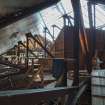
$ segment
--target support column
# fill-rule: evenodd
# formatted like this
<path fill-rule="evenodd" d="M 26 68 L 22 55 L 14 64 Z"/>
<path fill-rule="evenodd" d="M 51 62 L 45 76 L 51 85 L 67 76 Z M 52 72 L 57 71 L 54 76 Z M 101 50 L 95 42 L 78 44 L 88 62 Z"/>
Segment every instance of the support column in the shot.
<path fill-rule="evenodd" d="M 28 58 L 29 60 L 28 56 L 29 58 L 29 52 L 28 54 L 29 48 L 29 41 L 27 33 L 26 35 L 26 68 L 28 71 Z"/>
<path fill-rule="evenodd" d="M 89 21 L 89 25 L 91 30 L 90 34 L 91 34 L 92 41 L 91 39 L 92 43 L 91 41 L 90 44 L 91 42 L 90 51 L 87 55 L 87 69 L 89 74 L 91 74 L 92 70 L 92 58 L 94 57 L 96 46 L 96 13 L 95 4 L 91 4 L 91 2 L 88 2 L 88 9 Z M 92 9 L 92 7 L 93 7 L 93 8 Z"/>
<path fill-rule="evenodd" d="M 93 57 L 95 55 L 96 47 L 96 5 L 94 3 L 93 7 L 94 15 L 94 26 L 93 39 Z"/>
<path fill-rule="evenodd" d="M 63 16 L 64 26 L 64 31 L 63 29 L 64 33 L 64 65 L 65 69 L 63 75 L 63 80 L 64 84 L 63 82 L 64 86 L 67 86 L 67 59 L 66 61 L 67 57 L 66 54 L 67 56 L 66 52 L 67 54 L 65 47 L 66 49 L 66 43 L 65 45 L 66 38 L 65 34 L 66 36 L 66 26 L 67 28 L 66 19 L 66 15 Z"/>
<path fill-rule="evenodd" d="M 52 25 L 53 31 L 53 42 L 54 46 L 53 55 L 56 56 L 56 51 L 55 53 L 56 49 L 56 45 L 55 36 L 55 25 Z"/>
<path fill-rule="evenodd" d="M 89 2 L 87 3 L 88 9 L 88 11 L 89 23 L 90 28 L 93 28 L 93 24 L 92 13 L 92 6 L 91 2 Z"/>
<path fill-rule="evenodd" d="M 74 42 L 73 40 L 74 44 L 73 42 L 74 52 L 74 59 L 76 60 L 75 63 L 74 77 L 74 81 L 73 85 L 78 86 L 79 86 L 79 51 L 80 53 L 79 49 L 80 45 L 79 38 L 79 28 L 81 19 L 80 18 L 80 12 L 81 14 L 80 9 L 80 0 L 71 0 L 74 13 L 74 30 L 73 31 L 74 35 L 73 33 L 74 37 Z"/>
<path fill-rule="evenodd" d="M 20 62 L 20 44 L 18 42 L 17 51 L 17 55 L 18 65 Z"/>
<path fill-rule="evenodd" d="M 47 43 L 46 39 L 47 33 L 47 28 L 46 27 L 44 28 L 45 34 L 45 42 L 44 40 L 45 46 L 44 46 L 47 50 L 46 45 L 47 47 L 46 41 Z M 46 57 L 46 50 L 45 52 L 45 59 Z"/>

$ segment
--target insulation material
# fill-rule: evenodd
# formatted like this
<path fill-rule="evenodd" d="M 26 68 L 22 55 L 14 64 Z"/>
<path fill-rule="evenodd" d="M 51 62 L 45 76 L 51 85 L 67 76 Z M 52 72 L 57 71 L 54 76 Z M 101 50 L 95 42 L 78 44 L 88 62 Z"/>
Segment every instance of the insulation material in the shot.
<path fill-rule="evenodd" d="M 92 105 L 105 105 L 105 98 L 102 97 L 105 97 L 105 70 L 96 70 L 92 72 L 92 81 L 91 79 L 92 85 L 92 89 L 91 87 L 92 91 Z"/>
<path fill-rule="evenodd" d="M 92 100 L 92 105 L 105 105 L 105 100 L 101 98 L 99 98 L 93 97 Z"/>

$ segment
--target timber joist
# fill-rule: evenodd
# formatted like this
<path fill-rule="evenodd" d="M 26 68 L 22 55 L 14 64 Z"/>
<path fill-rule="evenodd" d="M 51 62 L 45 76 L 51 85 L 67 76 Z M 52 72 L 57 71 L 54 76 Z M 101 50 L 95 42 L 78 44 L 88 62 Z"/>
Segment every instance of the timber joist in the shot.
<path fill-rule="evenodd" d="M 79 87 L 74 86 L 72 87 L 59 87 L 55 88 L 43 89 L 34 89 L 18 90 L 2 91 L 0 93 L 0 103 L 2 103 L 2 105 L 24 105 L 37 104 L 41 102 L 41 99 L 43 103 L 45 99 L 47 102 L 49 99 L 49 101 L 54 99 L 58 97 L 62 97 L 66 95 L 71 95 L 72 97 L 73 93 L 77 93 L 74 96 L 74 101 L 73 99 L 71 103 L 68 104 L 75 105 L 76 105 L 77 102 L 80 96 L 82 95 L 86 88 L 88 83 L 88 79 L 86 80 L 81 83 L 80 83 Z M 69 102 L 69 98 L 68 97 L 67 102 Z"/>

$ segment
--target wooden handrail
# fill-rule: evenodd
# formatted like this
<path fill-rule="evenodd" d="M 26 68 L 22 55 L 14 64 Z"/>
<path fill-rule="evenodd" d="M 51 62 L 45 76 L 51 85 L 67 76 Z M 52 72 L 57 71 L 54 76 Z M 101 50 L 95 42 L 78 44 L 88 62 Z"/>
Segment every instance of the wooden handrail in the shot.
<path fill-rule="evenodd" d="M 0 103 L 2 103 L 2 105 L 29 105 L 39 103 L 42 101 L 40 100 L 46 100 L 54 98 L 61 96 L 63 96 L 67 94 L 69 94 L 77 90 L 78 87 L 69 87 L 71 88 L 64 87 L 60 87 L 58 88 L 42 89 L 35 89 L 19 90 L 5 91 L 1 91 L 0 94 Z"/>

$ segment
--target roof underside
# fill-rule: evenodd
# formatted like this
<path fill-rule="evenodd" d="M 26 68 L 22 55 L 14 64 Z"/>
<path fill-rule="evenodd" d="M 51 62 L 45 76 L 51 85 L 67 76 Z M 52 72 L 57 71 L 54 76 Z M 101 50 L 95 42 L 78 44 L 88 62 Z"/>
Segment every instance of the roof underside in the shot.
<path fill-rule="evenodd" d="M 28 16 L 38 11 L 40 11 L 40 10 L 50 6 L 58 2 L 60 0 L 5 0 L 7 1 L 3 0 L 0 0 L 0 28 L 4 27 L 18 20 Z"/>
<path fill-rule="evenodd" d="M 91 2 L 96 3 L 105 4 L 105 0 L 88 0 Z"/>
<path fill-rule="evenodd" d="M 58 2 L 60 0 L 6 0 L 7 4 L 5 4 L 4 0 L 0 0 L 0 8 L 6 8 L 8 9 L 2 9 L 6 12 L 2 12 L 4 11 L 0 10 L 0 27 L 1 28 L 0 31 L 0 54 L 6 51 L 6 49 L 9 49 L 16 45 L 19 40 L 23 40 L 24 38 L 24 34 L 28 32 L 32 32 L 34 34 L 32 35 L 38 34 L 45 35 L 44 31 L 43 29 L 47 26 L 51 33 L 51 34 L 53 33 L 52 26 L 54 24 L 60 27 L 61 29 L 63 26 L 63 21 L 62 17 L 64 14 L 68 14 L 71 18 L 70 18 L 72 25 L 74 21 L 73 14 L 74 14 L 72 9 L 71 0 L 61 0 L 58 4 L 44 10 L 39 12 L 36 11 L 38 11 L 53 4 Z M 104 0 L 91 0 L 91 2 L 95 1 L 96 4 L 97 2 L 96 9 L 96 28 L 101 29 L 105 29 L 105 5 L 100 4 L 100 3 L 104 3 Z M 89 24 L 88 11 L 87 4 L 89 0 L 79 0 L 81 1 L 81 5 L 84 22 L 84 26 L 87 28 L 89 28 Z M 60 31 L 59 29 L 55 29 L 55 37 L 57 37 L 57 36 Z M 15 37 L 12 37 L 12 39 L 9 38 L 15 34 L 12 34 L 17 32 L 21 33 Z M 47 34 L 47 38 L 50 39 L 52 39 L 51 38 L 49 34 Z M 25 18 L 24 17 L 29 16 L 27 15 L 31 15 L 29 17 Z M 36 1 L 39 1 L 35 3 L 32 3 Z M 13 1 L 11 2 L 9 4 L 9 1 Z M 9 10 L 8 8 L 6 7 L 9 7 Z M 41 4 L 38 3 L 40 2 Z M 12 8 L 11 6 L 12 4 Z M 24 19 L 22 19 L 23 17 Z M 5 27 L 6 25 L 7 27 Z M 5 28 L 3 28 L 4 26 Z M 36 12 L 38 13 L 35 13 Z M 19 20 L 20 19 L 22 20 Z M 20 21 L 17 21 L 18 20 Z M 11 24 L 12 23 L 14 24 Z M 9 25 L 10 24 L 12 25 Z"/>

